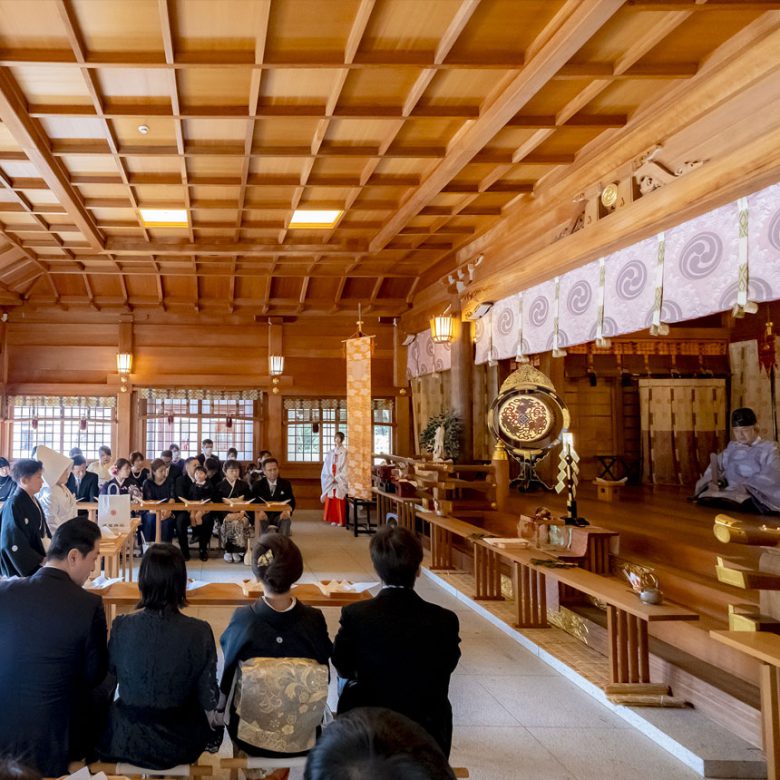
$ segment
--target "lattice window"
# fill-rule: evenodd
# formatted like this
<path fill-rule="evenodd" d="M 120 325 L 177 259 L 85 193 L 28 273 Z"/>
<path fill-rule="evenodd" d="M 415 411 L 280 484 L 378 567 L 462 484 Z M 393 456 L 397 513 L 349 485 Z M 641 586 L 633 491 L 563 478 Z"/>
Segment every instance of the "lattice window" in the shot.
<path fill-rule="evenodd" d="M 145 420 L 147 458 L 155 457 L 172 443 L 179 444 L 183 458 L 200 453 L 202 439 L 211 438 L 214 442 L 214 453 L 224 460 L 230 446 L 238 450 L 238 460 L 250 461 L 254 458 L 254 437 L 255 401 L 237 398 L 233 399 L 221 398 L 217 400 L 201 399 L 147 398 Z"/>
<path fill-rule="evenodd" d="M 34 447 L 44 445 L 65 454 L 75 447 L 79 447 L 88 460 L 98 458 L 98 448 L 103 445 L 113 446 L 112 433 L 115 398 L 45 397 L 26 396 L 13 399 L 10 405 L 11 433 L 11 457 L 15 459 L 30 457 Z"/>
<path fill-rule="evenodd" d="M 346 399 L 333 399 L 285 398 L 284 405 L 285 448 L 287 462 L 322 462 L 326 453 L 332 448 L 335 432 L 345 433 L 348 447 L 348 425 L 346 403 Z M 374 452 L 392 452 L 394 422 L 393 417 L 393 402 L 388 399 L 374 399 Z"/>

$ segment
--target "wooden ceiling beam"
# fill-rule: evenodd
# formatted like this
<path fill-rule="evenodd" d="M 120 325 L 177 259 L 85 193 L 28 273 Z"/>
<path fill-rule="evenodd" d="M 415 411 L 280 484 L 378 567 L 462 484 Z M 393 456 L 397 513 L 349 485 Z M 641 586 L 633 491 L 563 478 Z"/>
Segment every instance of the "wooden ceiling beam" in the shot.
<path fill-rule="evenodd" d="M 348 68 L 339 70 L 332 87 L 326 105 L 326 117 L 320 120 L 314 132 L 311 144 L 311 152 L 313 156 L 304 164 L 301 174 L 300 185 L 293 194 L 291 202 L 290 218 L 299 205 L 311 174 L 315 162 L 316 156 L 321 150 L 331 122 L 330 118 L 333 114 L 339 101 L 342 91 L 350 72 Z M 368 25 L 376 0 L 361 0 L 352 23 L 344 51 L 344 62 L 347 66 L 354 60 L 364 33 Z M 280 231 L 278 238 L 280 244 L 284 243 L 286 236 L 289 222 L 287 220 L 284 229 Z M 344 208 L 339 207 L 341 211 L 339 222 L 352 204 L 348 202 Z"/>
<path fill-rule="evenodd" d="M 50 142 L 37 122 L 26 113 L 26 102 L 15 80 L 7 68 L 0 68 L 0 119 L 37 170 L 61 205 L 66 210 L 92 248 L 100 249 L 104 246 L 105 240 L 91 215 L 83 205 L 79 196 L 70 183 L 66 172 L 60 161 L 53 156 L 50 147 Z"/>
<path fill-rule="evenodd" d="M 555 20 L 555 30 L 544 29 L 531 48 L 532 52 L 522 70 L 503 91 L 481 114 L 449 149 L 446 156 L 377 234 L 370 246 L 372 252 L 381 250 L 404 225 L 414 216 L 473 159 L 506 123 L 520 112 L 524 105 L 547 84 L 549 80 L 621 7 L 623 0 L 584 0 L 578 3 L 565 3 L 562 17 Z"/>
<path fill-rule="evenodd" d="M 734 10 L 751 12 L 776 10 L 780 9 L 780 3 L 775 0 L 627 0 L 626 7 L 634 11 L 673 11 L 677 10 L 692 11 L 713 11 Z"/>

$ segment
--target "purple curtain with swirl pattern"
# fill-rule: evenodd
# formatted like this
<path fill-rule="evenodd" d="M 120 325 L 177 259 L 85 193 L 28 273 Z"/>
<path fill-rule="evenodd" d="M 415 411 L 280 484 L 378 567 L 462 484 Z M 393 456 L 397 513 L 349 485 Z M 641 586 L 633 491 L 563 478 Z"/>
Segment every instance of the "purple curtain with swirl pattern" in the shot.
<path fill-rule="evenodd" d="M 780 298 L 780 184 L 776 184 L 748 197 L 749 215 L 748 219 L 749 263 L 749 298 L 758 301 L 768 301 Z"/>
<path fill-rule="evenodd" d="M 554 282 L 550 280 L 527 290 L 524 295 L 523 306 L 523 330 L 524 352 L 529 355 L 550 350 L 552 347 L 554 311 L 554 295 L 555 287 Z"/>
<path fill-rule="evenodd" d="M 596 336 L 599 295 L 599 262 L 595 261 L 560 277 L 559 300 L 559 346 L 563 347 L 581 344 L 593 340 Z"/>
<path fill-rule="evenodd" d="M 666 231 L 661 321 L 672 323 L 730 310 L 737 299 L 740 242 L 739 205 L 736 201 Z M 658 238 L 654 236 L 605 257 L 605 291 L 603 335 L 609 337 L 646 330 L 652 322 L 655 297 Z M 780 183 L 748 196 L 747 256 L 749 281 L 749 299 L 761 302 L 780 299 Z M 559 346 L 572 346 L 594 340 L 598 313 L 598 262 L 594 262 L 559 277 Z M 488 362 L 491 344 L 495 358 L 511 358 L 516 354 L 520 332 L 518 294 L 496 302 L 492 310 L 476 324 L 476 364 Z M 553 279 L 524 291 L 522 332 L 524 353 L 530 355 L 552 349 L 555 305 Z M 437 371 L 435 351 L 428 332 L 423 332 L 409 350 L 408 369 L 411 376 Z M 449 367 L 449 355 L 441 355 L 440 365 Z"/>
<path fill-rule="evenodd" d="M 699 317 L 729 309 L 736 302 L 737 294 L 739 254 L 739 213 L 738 204 L 734 202 L 668 230 L 665 234 L 664 292 L 661 321 L 672 323 Z"/>
<path fill-rule="evenodd" d="M 451 346 L 447 344 L 435 344 L 428 329 L 417 334 L 414 341 L 407 349 L 407 378 L 451 369 Z"/>
<path fill-rule="evenodd" d="M 496 303 L 492 310 L 492 329 L 494 357 L 500 359 L 513 358 L 517 353 L 517 344 L 519 329 L 519 319 L 518 296 L 510 296 Z"/>
<path fill-rule="evenodd" d="M 655 275 L 657 260 L 657 238 L 652 237 L 610 255 L 605 258 L 606 274 L 605 287 L 604 337 L 609 337 L 637 331 L 647 328 L 651 322 L 655 297 Z"/>

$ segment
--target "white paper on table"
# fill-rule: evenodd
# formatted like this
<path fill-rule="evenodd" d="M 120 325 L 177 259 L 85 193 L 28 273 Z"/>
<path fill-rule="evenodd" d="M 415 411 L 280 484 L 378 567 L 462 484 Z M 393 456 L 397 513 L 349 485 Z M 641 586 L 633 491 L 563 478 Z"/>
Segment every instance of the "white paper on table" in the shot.
<path fill-rule="evenodd" d="M 92 580 L 88 580 L 85 584 L 85 587 L 93 589 L 104 589 L 116 583 L 124 581 L 121 577 L 113 578 L 107 578 L 102 574 Z"/>
<path fill-rule="evenodd" d="M 118 534 L 114 533 L 108 526 L 104 525 L 100 527 L 101 537 L 107 539 L 114 539 L 118 537 Z"/>
<path fill-rule="evenodd" d="M 91 775 L 88 767 L 84 766 L 72 774 L 65 776 L 64 780 L 108 780 L 104 772 L 99 772 L 94 775 Z"/>
<path fill-rule="evenodd" d="M 373 582 L 352 583 L 345 580 L 332 580 L 326 584 L 319 581 L 317 584 L 325 595 L 329 595 L 335 593 L 360 593 L 370 589 L 379 585 L 379 583 Z"/>
<path fill-rule="evenodd" d="M 195 590 L 207 585 L 210 584 L 208 581 L 194 579 L 187 582 L 186 590 L 189 591 Z"/>

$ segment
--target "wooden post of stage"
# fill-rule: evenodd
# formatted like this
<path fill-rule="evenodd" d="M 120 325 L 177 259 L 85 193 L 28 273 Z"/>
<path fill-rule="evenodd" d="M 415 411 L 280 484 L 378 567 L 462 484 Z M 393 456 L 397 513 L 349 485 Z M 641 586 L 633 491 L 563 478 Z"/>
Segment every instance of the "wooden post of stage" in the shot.
<path fill-rule="evenodd" d="M 471 333 L 471 322 L 459 319 L 459 304 L 453 307 L 454 330 L 451 348 L 451 375 L 450 406 L 453 412 L 461 421 L 463 429 L 462 433 L 461 450 L 459 459 L 461 463 L 473 462 L 473 387 L 472 383 L 473 347 Z"/>
<path fill-rule="evenodd" d="M 406 457 L 410 457 L 414 455 L 411 438 L 410 402 L 409 387 L 406 371 L 407 349 L 401 342 L 401 332 L 396 320 L 394 320 L 393 337 L 393 386 L 399 390 L 394 399 L 395 404 L 394 417 L 395 422 L 393 448 L 394 454 Z"/>
<path fill-rule="evenodd" d="M 492 457 L 492 464 L 494 468 L 495 482 L 495 502 L 497 511 L 501 512 L 505 511 L 509 495 L 509 489 L 510 481 L 508 456 L 503 442 L 497 441 Z"/>

